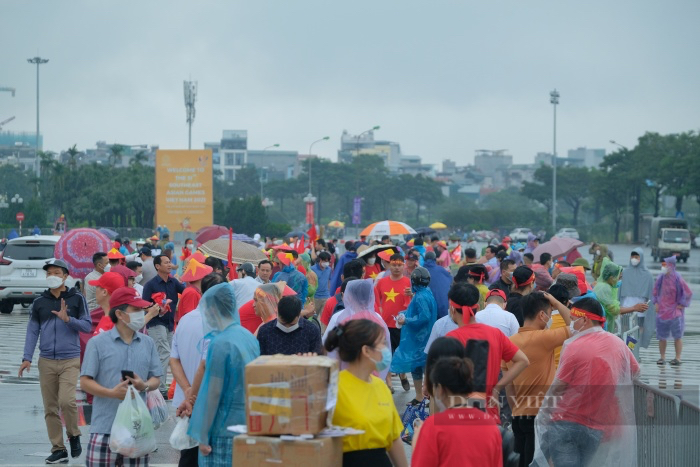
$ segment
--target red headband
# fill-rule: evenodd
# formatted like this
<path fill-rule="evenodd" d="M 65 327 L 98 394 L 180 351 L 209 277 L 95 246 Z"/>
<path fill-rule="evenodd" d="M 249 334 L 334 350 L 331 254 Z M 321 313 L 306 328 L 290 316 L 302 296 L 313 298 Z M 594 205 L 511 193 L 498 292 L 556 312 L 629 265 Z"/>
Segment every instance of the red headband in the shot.
<path fill-rule="evenodd" d="M 471 306 L 463 306 L 458 304 L 451 300 L 449 300 L 449 305 L 453 307 L 454 309 L 459 310 L 463 315 L 465 310 L 471 315 L 474 316 L 475 314 L 479 309 L 479 305 L 478 303 L 470 307 Z"/>
<path fill-rule="evenodd" d="M 518 288 L 527 285 L 531 283 L 535 280 L 535 273 L 533 272 L 531 276 L 525 281 L 521 284 L 518 283 L 514 275 L 512 279 L 514 285 Z"/>
<path fill-rule="evenodd" d="M 585 317 L 591 320 L 598 321 L 604 323 L 606 322 L 606 318 L 604 316 L 600 316 L 579 308 L 573 307 L 570 311 L 571 315 L 579 317 Z"/>

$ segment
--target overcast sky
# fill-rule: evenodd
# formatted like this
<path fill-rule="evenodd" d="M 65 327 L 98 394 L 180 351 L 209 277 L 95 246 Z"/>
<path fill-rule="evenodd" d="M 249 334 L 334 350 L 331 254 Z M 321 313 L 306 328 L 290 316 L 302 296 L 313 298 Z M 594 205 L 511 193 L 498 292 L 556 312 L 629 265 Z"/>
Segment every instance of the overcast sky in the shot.
<path fill-rule="evenodd" d="M 438 163 L 447 158 L 472 164 L 475 149 L 509 149 L 516 162 L 531 162 L 537 152 L 552 150 L 552 110 L 548 93 L 556 87 L 561 95 L 558 111 L 558 153 L 580 146 L 611 149 L 610 138 L 632 147 L 644 131 L 671 133 L 700 128 L 700 61 L 698 57 L 700 4 L 697 0 L 479 1 L 317 0 L 237 1 L 170 0 L 128 1 L 51 1 L 3 0 L 0 6 L 0 86 L 17 87 L 16 98 L 0 92 L 0 120 L 16 115 L 5 131 L 35 131 L 35 68 L 25 60 L 38 54 L 51 61 L 41 67 L 41 125 L 45 149 L 59 151 L 76 143 L 81 150 L 100 140 L 130 144 L 159 144 L 161 148 L 187 148 L 183 80 L 191 78 L 200 82 L 196 121 L 193 128 L 193 148 L 201 148 L 205 141 L 219 141 L 223 129 L 247 129 L 251 150 L 279 143 L 281 148 L 308 152 L 309 143 L 326 135 L 332 139 L 314 146 L 314 152 L 335 160 L 343 128 L 353 134 L 381 124 L 375 137 L 399 142 L 404 154 L 422 156 L 425 162 Z"/>

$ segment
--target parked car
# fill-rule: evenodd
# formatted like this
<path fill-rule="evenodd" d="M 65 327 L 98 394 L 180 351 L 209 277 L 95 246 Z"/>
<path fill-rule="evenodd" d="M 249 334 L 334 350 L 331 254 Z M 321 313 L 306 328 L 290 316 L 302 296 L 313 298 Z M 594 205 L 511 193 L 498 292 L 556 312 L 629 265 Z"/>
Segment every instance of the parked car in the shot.
<path fill-rule="evenodd" d="M 508 236 L 511 238 L 511 242 L 517 243 L 521 242 L 523 243 L 527 242 L 528 238 L 528 234 L 532 233 L 531 229 L 527 228 L 515 228 Z"/>
<path fill-rule="evenodd" d="M 555 237 L 564 238 L 568 238 L 579 239 L 579 234 L 576 229 L 572 228 L 561 228 L 555 235 Z"/>
<path fill-rule="evenodd" d="M 43 267 L 49 259 L 54 258 L 54 248 L 61 236 L 26 236 L 9 240 L 0 257 L 0 313 L 11 313 L 15 304 L 29 304 L 43 292 L 47 289 L 46 280 L 46 274 Z M 77 280 L 69 276 L 66 282 L 66 286 L 71 287 L 75 285 Z"/>

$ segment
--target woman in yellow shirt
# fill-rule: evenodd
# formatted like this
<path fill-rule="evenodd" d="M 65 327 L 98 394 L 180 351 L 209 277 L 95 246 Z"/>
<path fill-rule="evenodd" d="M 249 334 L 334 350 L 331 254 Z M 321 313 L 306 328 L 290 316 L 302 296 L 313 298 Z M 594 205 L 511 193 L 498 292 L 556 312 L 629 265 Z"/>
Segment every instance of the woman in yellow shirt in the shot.
<path fill-rule="evenodd" d="M 340 324 L 330 332 L 325 342 L 325 347 L 329 352 L 337 349 L 341 360 L 348 363 L 348 368 L 339 373 L 338 396 L 332 424 L 362 430 L 364 434 L 343 437 L 343 467 L 381 467 L 385 466 L 408 467 L 407 460 L 400 436 L 403 427 L 389 389 L 383 381 L 371 373 L 387 369 L 391 361 L 391 351 L 386 345 L 385 331 L 378 324 L 364 319 L 356 319 Z"/>

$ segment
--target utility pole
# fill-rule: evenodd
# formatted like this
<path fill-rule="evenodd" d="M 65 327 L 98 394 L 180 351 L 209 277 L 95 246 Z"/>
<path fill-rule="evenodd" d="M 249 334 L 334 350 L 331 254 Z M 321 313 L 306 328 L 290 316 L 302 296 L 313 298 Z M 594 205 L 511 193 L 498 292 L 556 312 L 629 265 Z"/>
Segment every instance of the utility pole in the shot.
<path fill-rule="evenodd" d="M 557 159 L 556 140 L 556 106 L 558 105 L 560 96 L 556 89 L 550 93 L 550 103 L 553 104 L 553 152 L 552 165 L 553 169 L 552 188 L 552 222 L 553 230 L 552 235 L 556 234 L 556 208 L 557 210 L 556 185 Z"/>
<path fill-rule="evenodd" d="M 37 179 L 40 179 L 41 171 L 39 157 L 39 145 L 40 123 L 39 112 L 40 92 L 40 76 L 39 69 L 41 64 L 46 64 L 49 60 L 38 56 L 33 58 L 27 59 L 28 62 L 32 64 L 36 64 L 36 104 L 37 108 L 36 115 L 36 137 L 35 160 L 35 170 Z"/>
<path fill-rule="evenodd" d="M 194 121 L 195 117 L 195 104 L 197 95 L 197 91 L 198 85 L 196 81 L 184 81 L 184 98 L 186 109 L 186 120 L 188 124 L 188 149 L 192 150 L 191 149 L 191 135 L 192 125 Z"/>

